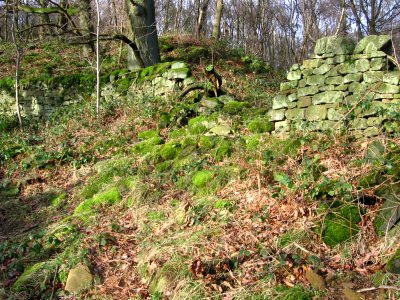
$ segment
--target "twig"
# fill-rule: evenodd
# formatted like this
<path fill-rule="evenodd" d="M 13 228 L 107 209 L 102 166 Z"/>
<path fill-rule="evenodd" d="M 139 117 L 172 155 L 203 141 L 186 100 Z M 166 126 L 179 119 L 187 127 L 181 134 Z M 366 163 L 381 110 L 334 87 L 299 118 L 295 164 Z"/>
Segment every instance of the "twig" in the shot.
<path fill-rule="evenodd" d="M 374 287 L 366 288 L 358 290 L 357 289 L 357 293 L 368 292 L 368 291 L 372 291 L 376 290 L 381 289 L 391 290 L 400 291 L 400 288 L 398 287 L 392 286 L 380 285 L 382 286 Z"/>
<path fill-rule="evenodd" d="M 57 267 L 53 278 L 52 287 L 52 292 L 50 296 L 49 300 L 52 300 L 54 295 L 55 289 L 55 285 L 56 277 L 58 273 L 59 266 L 57 264 Z"/>

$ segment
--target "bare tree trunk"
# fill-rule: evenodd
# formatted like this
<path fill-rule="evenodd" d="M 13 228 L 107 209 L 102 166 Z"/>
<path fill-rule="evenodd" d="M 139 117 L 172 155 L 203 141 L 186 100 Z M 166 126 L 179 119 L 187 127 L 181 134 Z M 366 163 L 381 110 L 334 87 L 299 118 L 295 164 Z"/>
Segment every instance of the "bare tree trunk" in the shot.
<path fill-rule="evenodd" d="M 220 36 L 221 19 L 222 19 L 223 8 L 224 4 L 223 5 L 223 0 L 217 0 L 216 7 L 216 11 L 214 24 L 213 28 L 212 37 L 213 39 L 218 40 Z"/>
<path fill-rule="evenodd" d="M 93 42 L 91 40 L 91 36 L 93 32 L 93 28 L 91 24 L 91 9 L 90 0 L 79 0 L 79 3 L 78 3 L 80 11 L 79 12 L 79 25 L 82 33 L 87 40 L 90 40 L 89 45 L 84 45 L 83 52 L 84 50 L 84 56 L 89 56 L 90 50 L 95 51 L 95 46 Z"/>
<path fill-rule="evenodd" d="M 97 16 L 96 29 L 96 113 L 97 117 L 99 116 L 100 100 L 100 49 L 99 45 L 100 25 L 100 17 L 99 0 L 96 0 L 96 12 Z"/>
<path fill-rule="evenodd" d="M 350 0 L 349 3 L 356 22 L 357 32 L 357 37 L 360 41 L 362 39 L 363 35 L 361 25 L 362 23 L 358 12 L 355 4 L 354 0 Z"/>
<path fill-rule="evenodd" d="M 202 37 L 203 33 L 204 22 L 206 18 L 206 13 L 208 8 L 209 0 L 204 0 L 203 4 L 200 7 L 198 15 L 196 30 L 196 36 L 199 40 L 200 37 Z"/>
<path fill-rule="evenodd" d="M 15 99 L 16 111 L 20 128 L 22 129 L 23 123 L 22 125 L 22 120 L 20 111 L 19 102 L 19 73 L 20 69 L 21 53 L 21 49 L 20 49 L 17 35 L 17 31 L 16 27 L 18 27 L 18 19 L 17 10 L 16 8 L 17 4 L 14 0 L 13 7 L 13 20 L 11 24 L 12 28 L 11 32 L 14 46 L 15 46 L 16 55 L 15 72 Z"/>
<path fill-rule="evenodd" d="M 64 14 L 59 14 L 58 20 L 58 24 L 61 28 L 61 30 L 62 32 L 66 32 L 68 28 L 68 20 Z M 63 9 L 67 9 L 68 7 L 68 0 L 62 0 L 60 1 L 60 5 Z"/>

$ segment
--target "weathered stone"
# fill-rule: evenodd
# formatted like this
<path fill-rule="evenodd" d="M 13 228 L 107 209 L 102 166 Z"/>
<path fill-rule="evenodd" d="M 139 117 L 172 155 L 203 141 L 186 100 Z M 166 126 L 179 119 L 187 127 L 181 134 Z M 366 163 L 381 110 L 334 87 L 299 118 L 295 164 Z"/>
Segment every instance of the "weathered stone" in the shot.
<path fill-rule="evenodd" d="M 379 92 L 377 93 L 387 94 L 391 93 L 392 94 L 400 93 L 400 86 L 398 85 L 394 85 L 386 83 L 382 83 L 380 84 L 374 88 L 374 91 Z"/>
<path fill-rule="evenodd" d="M 183 62 L 175 62 L 171 65 L 170 69 L 175 69 L 188 68 L 187 64 Z"/>
<path fill-rule="evenodd" d="M 297 106 L 297 102 L 288 102 L 287 106 L 288 104 L 287 108 L 288 106 L 288 109 L 296 108 Z"/>
<path fill-rule="evenodd" d="M 325 84 L 332 85 L 330 84 L 336 85 L 340 85 L 344 83 L 345 82 L 345 78 L 342 76 L 337 76 L 333 77 L 327 77 L 325 81 Z"/>
<path fill-rule="evenodd" d="M 400 71 L 392 71 L 394 72 L 389 72 L 385 74 L 384 74 L 383 78 L 383 82 L 393 85 L 398 85 L 400 80 Z"/>
<path fill-rule="evenodd" d="M 348 91 L 351 93 L 362 93 L 366 91 L 367 89 L 367 85 L 363 82 L 351 82 L 353 83 L 349 84 Z"/>
<path fill-rule="evenodd" d="M 400 249 L 397 249 L 396 253 L 395 253 L 387 263 L 386 265 L 386 269 L 391 273 L 400 275 Z M 400 203 L 398 203 L 399 208 L 400 207 Z"/>
<path fill-rule="evenodd" d="M 282 95 L 278 95 L 273 98 L 273 103 L 272 107 L 274 110 L 277 109 L 288 107 L 288 100 L 286 96 Z"/>
<path fill-rule="evenodd" d="M 168 75 L 166 75 L 168 79 L 185 79 L 189 77 L 190 73 L 190 69 L 188 68 L 181 68 L 177 69 L 172 69 L 165 73 Z"/>
<path fill-rule="evenodd" d="M 298 84 L 298 88 L 302 88 L 306 87 L 306 79 L 301 79 Z"/>
<path fill-rule="evenodd" d="M 345 300 L 364 300 L 365 298 L 364 294 L 358 293 L 352 289 L 348 287 L 345 287 L 343 290 L 343 294 L 345 298 Z"/>
<path fill-rule="evenodd" d="M 399 122 L 385 122 L 384 125 L 384 130 L 389 133 L 400 132 L 400 126 Z"/>
<path fill-rule="evenodd" d="M 310 95 L 313 95 L 319 92 L 319 90 L 317 86 L 306 86 L 308 87 L 300 88 L 298 89 L 297 93 L 299 97 Z"/>
<path fill-rule="evenodd" d="M 328 58 L 332 58 L 336 55 L 334 53 L 330 52 L 328 53 L 322 54 L 322 58 L 326 58 L 324 59 Z"/>
<path fill-rule="evenodd" d="M 221 124 L 222 125 L 218 125 L 210 129 L 210 133 L 211 132 L 219 136 L 225 136 L 229 135 L 231 131 L 231 127 L 230 126 Z"/>
<path fill-rule="evenodd" d="M 331 68 L 331 70 L 325 74 L 326 76 L 330 77 L 334 77 L 339 75 L 338 70 L 339 65 L 334 66 L 336 67 Z"/>
<path fill-rule="evenodd" d="M 275 131 L 278 132 L 286 132 L 290 130 L 290 126 L 289 121 L 285 120 L 286 121 L 275 122 Z"/>
<path fill-rule="evenodd" d="M 347 91 L 349 86 L 348 84 L 342 84 L 340 85 L 335 87 L 334 90 L 335 91 Z"/>
<path fill-rule="evenodd" d="M 77 293 L 84 290 L 88 288 L 92 285 L 93 277 L 89 269 L 86 265 L 80 264 L 79 264 L 73 269 L 71 269 L 68 275 L 67 281 L 66 283 L 65 290 L 71 293 Z"/>
<path fill-rule="evenodd" d="M 305 111 L 305 109 L 297 108 L 293 108 L 295 109 L 288 109 L 285 114 L 287 119 L 292 120 L 300 120 L 304 119 Z"/>
<path fill-rule="evenodd" d="M 287 76 L 287 79 L 290 80 L 300 80 L 302 76 L 302 74 L 300 70 L 296 70 L 298 71 L 290 71 Z"/>
<path fill-rule="evenodd" d="M 373 52 L 369 53 L 369 57 L 372 58 L 382 57 L 386 57 L 388 55 L 385 52 L 381 51 L 371 51 Z"/>
<path fill-rule="evenodd" d="M 377 229 L 378 233 L 385 234 L 396 225 L 400 218 L 400 183 L 396 183 L 392 184 L 385 184 L 376 190 L 375 194 L 381 198 L 385 200 L 383 205 L 380 210 L 375 220 L 375 228 Z M 376 135 L 380 132 L 375 131 Z M 371 128 L 376 128 L 376 126 Z"/>
<path fill-rule="evenodd" d="M 293 94 L 289 94 L 287 97 L 289 102 L 293 102 L 297 100 L 298 98 L 297 93 L 291 93 Z"/>
<path fill-rule="evenodd" d="M 204 97 L 200 102 L 201 105 L 208 108 L 213 109 L 217 108 L 220 104 L 217 98 L 214 98 Z"/>
<path fill-rule="evenodd" d="M 335 121 L 340 120 L 345 116 L 348 111 L 348 109 L 344 107 L 339 107 L 335 108 L 329 108 L 327 114 L 327 116 L 328 120 L 332 120 Z"/>
<path fill-rule="evenodd" d="M 280 85 L 280 91 L 284 91 L 293 89 L 297 87 L 298 81 L 299 80 L 295 80 L 287 82 L 282 82 Z"/>
<path fill-rule="evenodd" d="M 317 75 L 321 75 L 326 74 L 329 70 L 330 72 L 331 66 L 327 64 L 322 64 L 322 65 L 315 69 L 314 69 L 313 73 Z"/>
<path fill-rule="evenodd" d="M 355 66 L 357 70 L 357 72 L 364 72 L 370 69 L 370 63 L 368 59 L 360 59 L 355 61 Z"/>
<path fill-rule="evenodd" d="M 357 130 L 364 129 L 368 127 L 367 124 L 367 119 L 363 118 L 357 118 L 350 121 L 350 127 Z"/>
<path fill-rule="evenodd" d="M 385 109 L 387 109 L 388 105 L 387 103 L 384 103 L 380 101 L 372 101 L 368 108 L 366 109 L 360 108 L 356 108 L 355 111 L 356 115 L 365 116 L 363 117 L 368 117 L 376 115 L 379 112 Z"/>
<path fill-rule="evenodd" d="M 327 91 L 315 95 L 312 97 L 312 101 L 313 105 L 323 104 L 328 103 L 342 103 L 343 101 L 344 96 L 343 92 L 339 91 Z"/>
<path fill-rule="evenodd" d="M 370 63 L 371 65 L 370 70 L 373 71 L 379 71 L 383 69 L 386 65 L 386 61 L 382 58 L 372 58 Z"/>
<path fill-rule="evenodd" d="M 370 57 L 370 55 L 368 54 L 354 54 L 350 56 L 350 60 L 365 59 L 369 59 Z"/>
<path fill-rule="evenodd" d="M 355 45 L 354 41 L 347 37 L 343 36 L 331 36 L 329 37 L 325 37 L 318 40 L 317 41 L 315 46 L 314 53 L 318 55 L 322 55 L 327 53 L 340 54 L 352 54 L 355 47 Z"/>
<path fill-rule="evenodd" d="M 188 86 L 195 83 L 196 81 L 197 80 L 193 77 L 189 77 L 189 78 L 184 79 L 183 84 L 184 86 Z"/>
<path fill-rule="evenodd" d="M 327 108 L 323 105 L 314 105 L 307 108 L 306 109 L 305 116 L 307 121 L 318 121 L 325 120 L 327 116 Z"/>
<path fill-rule="evenodd" d="M 338 71 L 339 73 L 344 75 L 345 74 L 349 74 L 356 73 L 358 72 L 357 68 L 355 64 L 355 61 L 347 61 L 343 63 L 338 65 Z"/>
<path fill-rule="evenodd" d="M 310 60 L 305 60 L 303 61 L 303 65 L 302 65 L 304 69 L 313 69 L 318 68 L 321 64 L 322 60 L 320 59 L 308 59 Z"/>
<path fill-rule="evenodd" d="M 331 91 L 335 90 L 335 86 L 333 85 L 321 85 L 323 86 L 319 86 L 319 91 L 322 92 L 327 91 Z"/>
<path fill-rule="evenodd" d="M 382 94 L 376 93 L 374 96 L 374 98 L 375 100 L 380 99 L 391 99 L 393 98 L 393 94 Z"/>
<path fill-rule="evenodd" d="M 291 66 L 290 71 L 295 71 L 300 70 L 300 65 L 299 64 L 295 64 Z"/>
<path fill-rule="evenodd" d="M 324 120 L 315 123 L 315 129 L 318 130 L 322 131 L 335 130 L 339 129 L 339 126 L 337 122 L 335 121 L 328 120 Z"/>
<path fill-rule="evenodd" d="M 310 106 L 312 103 L 312 98 L 309 96 L 302 96 L 304 97 L 300 97 L 297 102 L 297 106 L 300 108 L 302 108 Z"/>
<path fill-rule="evenodd" d="M 323 85 L 325 81 L 325 76 L 323 75 L 312 75 L 308 77 L 307 77 L 306 81 L 307 85 Z"/>
<path fill-rule="evenodd" d="M 347 55 L 337 55 L 331 58 L 327 58 L 325 63 L 333 65 L 334 64 L 338 64 L 342 63 L 347 60 L 349 56 Z"/>
<path fill-rule="evenodd" d="M 379 129 L 376 127 L 369 127 L 364 130 L 363 134 L 365 137 L 369 137 L 378 136 L 379 134 Z"/>
<path fill-rule="evenodd" d="M 380 50 L 392 47 L 391 44 L 391 39 L 389 35 L 369 35 L 361 40 L 356 46 L 354 50 L 355 55 L 356 54 L 361 53 L 370 53 L 374 51 Z"/>
<path fill-rule="evenodd" d="M 359 73 L 355 73 L 353 74 L 348 74 L 345 76 L 344 77 L 344 83 L 356 82 L 360 82 L 362 80 L 363 76 L 363 74 Z"/>
<path fill-rule="evenodd" d="M 365 83 L 375 83 L 383 80 L 384 72 L 380 71 L 368 71 L 370 72 L 365 72 L 363 75 L 363 79 Z"/>
<path fill-rule="evenodd" d="M 285 119 L 285 113 L 286 109 L 280 109 L 278 110 L 271 110 L 268 112 L 269 120 L 272 121 L 280 121 Z"/>
<path fill-rule="evenodd" d="M 302 70 L 303 78 L 305 78 L 313 74 L 313 70 L 315 69 L 304 69 Z"/>
<path fill-rule="evenodd" d="M 305 275 L 306 278 L 313 288 L 320 290 L 322 290 L 326 288 L 327 287 L 325 279 L 320 275 L 311 269 L 308 269 Z"/>
<path fill-rule="evenodd" d="M 370 127 L 378 126 L 382 125 L 383 121 L 387 118 L 383 117 L 371 117 L 367 119 L 367 125 Z"/>

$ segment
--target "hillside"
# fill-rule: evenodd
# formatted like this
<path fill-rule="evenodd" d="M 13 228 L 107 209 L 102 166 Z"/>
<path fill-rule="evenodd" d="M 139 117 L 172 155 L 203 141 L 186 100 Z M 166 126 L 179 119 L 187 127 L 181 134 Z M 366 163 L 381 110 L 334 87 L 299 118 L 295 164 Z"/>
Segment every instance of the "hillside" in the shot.
<path fill-rule="evenodd" d="M 400 298 L 399 255 L 400 228 L 398 223 L 390 231 L 380 232 L 383 220 L 378 217 L 387 200 L 399 194 L 400 166 L 400 140 L 398 136 L 381 135 L 374 140 L 358 140 L 344 132 L 297 133 L 273 135 L 266 115 L 284 74 L 265 65 L 256 57 L 206 41 L 201 43 L 178 37 L 161 38 L 163 62 L 180 61 L 187 63 L 198 81 L 205 81 L 203 69 L 212 63 L 223 79 L 223 95 L 213 102 L 203 101 L 213 97 L 198 90 L 183 98 L 127 98 L 117 102 L 103 102 L 101 116 L 97 119 L 92 98 L 57 111 L 51 119 L 26 121 L 24 132 L 15 128 L 14 121 L 4 116 L 0 118 L 0 299 L 396 299 Z M 60 59 L 45 77 L 68 76 L 72 66 L 90 68 L 72 59 Z M 77 281 L 83 284 L 89 278 L 89 285 L 74 295 L 65 291 L 68 277 L 77 265 L 80 270 Z M 12 75 L 12 53 L 4 51 L 0 86 L 5 86 Z M 104 76 L 121 67 L 115 60 L 116 48 L 110 46 L 109 64 L 103 71 Z M 44 47 L 31 49 L 26 58 L 37 52 L 43 62 L 49 60 L 55 50 Z M 26 81 L 35 80 L 40 73 L 41 63 L 23 71 Z M 79 57 L 74 49 L 65 47 L 66 58 Z M 70 281 L 67 290 L 75 289 Z"/>

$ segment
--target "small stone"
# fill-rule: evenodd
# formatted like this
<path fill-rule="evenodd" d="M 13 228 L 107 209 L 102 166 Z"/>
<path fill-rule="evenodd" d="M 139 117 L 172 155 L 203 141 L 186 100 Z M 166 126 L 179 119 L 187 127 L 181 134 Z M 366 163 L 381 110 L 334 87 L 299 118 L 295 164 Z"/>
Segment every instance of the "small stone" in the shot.
<path fill-rule="evenodd" d="M 220 104 L 217 98 L 210 98 L 204 97 L 200 102 L 201 105 L 208 108 L 212 109 L 216 108 Z"/>
<path fill-rule="evenodd" d="M 305 80 L 304 78 L 300 80 L 298 84 L 298 88 L 302 88 L 306 87 L 306 78 Z"/>
<path fill-rule="evenodd" d="M 314 75 L 307 77 L 306 81 L 307 85 L 323 85 L 325 82 L 325 76 L 323 75 Z"/>
<path fill-rule="evenodd" d="M 319 91 L 323 92 L 326 91 L 331 91 L 335 90 L 335 85 L 321 85 L 323 86 L 319 86 Z"/>
<path fill-rule="evenodd" d="M 353 130 L 354 129 L 358 130 L 367 128 L 367 119 L 363 118 L 357 118 L 351 121 L 350 122 L 350 126 Z"/>
<path fill-rule="evenodd" d="M 386 83 L 381 83 L 383 84 L 379 84 L 374 90 L 379 93 L 386 94 L 395 94 L 400 93 L 400 86 L 396 85 L 394 85 Z"/>
<path fill-rule="evenodd" d="M 355 66 L 358 72 L 364 72 L 370 69 L 370 63 L 368 59 L 360 59 L 355 61 Z"/>
<path fill-rule="evenodd" d="M 292 120 L 300 120 L 304 119 L 305 111 L 305 109 L 297 108 L 293 108 L 295 109 L 291 109 L 287 110 L 285 114 L 287 119 Z"/>
<path fill-rule="evenodd" d="M 298 98 L 297 93 L 293 93 L 289 95 L 288 94 L 287 98 L 289 102 L 293 102 L 297 100 Z"/>
<path fill-rule="evenodd" d="M 225 136 L 229 135 L 231 131 L 231 127 L 227 125 L 218 125 L 210 129 L 210 133 L 211 132 L 219 136 Z"/>
<path fill-rule="evenodd" d="M 398 85 L 400 80 L 400 71 L 392 71 L 394 72 L 389 72 L 385 74 L 384 74 L 383 78 L 383 82 L 393 85 Z"/>
<path fill-rule="evenodd" d="M 351 93 L 361 93 L 367 90 L 367 85 L 363 82 L 353 82 L 349 85 L 348 90 Z"/>
<path fill-rule="evenodd" d="M 364 130 L 364 135 L 365 137 L 369 137 L 378 136 L 379 134 L 379 129 L 376 127 L 368 127 L 368 128 Z"/>
<path fill-rule="evenodd" d="M 280 91 L 284 91 L 293 89 L 297 87 L 298 81 L 299 80 L 295 80 L 287 82 L 282 82 L 280 85 Z"/>
<path fill-rule="evenodd" d="M 170 69 L 176 69 L 187 68 L 188 66 L 183 62 L 175 62 L 171 65 Z"/>
<path fill-rule="evenodd" d="M 319 67 L 321 63 L 321 59 L 310 59 L 308 60 L 304 60 L 303 63 L 303 68 L 308 69 L 314 69 Z"/>
<path fill-rule="evenodd" d="M 286 132 L 290 130 L 290 128 L 289 121 L 285 120 L 285 121 L 276 122 L 275 125 L 275 132 Z"/>
<path fill-rule="evenodd" d="M 309 96 L 303 96 L 298 99 L 297 106 L 300 108 L 304 108 L 310 106 L 312 103 L 312 98 Z"/>
<path fill-rule="evenodd" d="M 288 100 L 286 96 L 282 95 L 278 95 L 273 98 L 273 103 L 272 107 L 274 110 L 277 109 L 284 108 L 288 106 Z"/>
<path fill-rule="evenodd" d="M 291 66 L 293 67 L 290 68 L 290 71 L 295 71 L 300 70 L 300 65 L 299 64 L 295 64 Z"/>
<path fill-rule="evenodd" d="M 313 73 L 317 75 L 321 75 L 326 74 L 329 70 L 330 72 L 331 66 L 327 64 L 322 64 L 322 65 L 315 69 L 314 69 Z"/>
<path fill-rule="evenodd" d="M 344 107 L 340 107 L 336 108 L 332 108 L 328 109 L 328 113 L 327 114 L 328 120 L 332 120 L 336 121 L 340 120 L 344 117 L 348 110 Z"/>
<path fill-rule="evenodd" d="M 345 75 L 343 74 L 348 74 L 357 73 L 358 71 L 354 61 L 347 61 L 343 63 L 338 65 L 338 71 L 339 73 Z"/>
<path fill-rule="evenodd" d="M 280 109 L 278 110 L 272 110 L 268 112 L 269 120 L 272 121 L 281 121 L 285 119 L 285 113 L 286 109 Z"/>
<path fill-rule="evenodd" d="M 343 92 L 339 91 L 327 91 L 320 93 L 313 96 L 312 99 L 312 103 L 315 105 L 329 103 L 342 103 L 343 101 L 344 96 Z"/>
<path fill-rule="evenodd" d="M 307 121 L 318 121 L 325 120 L 327 116 L 327 108 L 323 105 L 313 105 L 315 106 L 310 106 L 306 109 L 305 116 Z"/>
<path fill-rule="evenodd" d="M 326 287 L 326 282 L 324 278 L 311 269 L 308 269 L 305 275 L 306 278 L 314 289 L 321 290 L 325 289 Z"/>
<path fill-rule="evenodd" d="M 330 77 L 334 77 L 339 75 L 338 73 L 338 69 L 339 65 L 336 66 L 332 68 L 331 69 L 330 71 L 325 74 L 325 75 Z"/>
<path fill-rule="evenodd" d="M 344 78 L 344 83 L 356 82 L 360 82 L 362 80 L 363 76 L 363 74 L 359 73 L 356 73 L 352 74 L 347 74 Z"/>
<path fill-rule="evenodd" d="M 287 76 L 287 79 L 290 80 L 300 80 L 302 76 L 302 74 L 300 70 L 296 71 L 290 71 Z"/>
<path fill-rule="evenodd" d="M 383 80 L 384 72 L 380 71 L 368 71 L 370 72 L 365 72 L 363 75 L 363 79 L 365 83 L 373 83 L 378 82 Z"/>
<path fill-rule="evenodd" d="M 304 69 L 302 70 L 303 78 L 307 77 L 311 75 L 313 75 L 313 69 Z"/>
<path fill-rule="evenodd" d="M 364 300 L 365 298 L 363 294 L 358 293 L 350 288 L 349 287 L 345 287 L 343 291 L 343 293 L 346 299 L 349 300 Z"/>
<path fill-rule="evenodd" d="M 386 65 L 385 60 L 382 58 L 372 58 L 371 61 L 371 65 L 370 70 L 373 71 L 379 71 L 383 69 Z"/>
<path fill-rule="evenodd" d="M 355 45 L 354 41 L 349 38 L 345 36 L 330 36 L 328 37 L 324 37 L 318 40 L 317 41 L 315 46 L 314 53 L 318 55 L 323 55 L 329 53 L 333 54 L 332 56 L 336 54 L 340 55 L 343 54 L 352 54 L 355 47 Z"/>
<path fill-rule="evenodd" d="M 319 92 L 319 88 L 316 86 L 307 86 L 309 87 L 299 88 L 297 92 L 297 93 L 299 97 L 310 95 L 313 95 Z"/>
<path fill-rule="evenodd" d="M 337 86 L 332 90 L 336 91 L 347 91 L 349 87 L 349 85 L 347 84 L 342 84 L 338 86 Z"/>
<path fill-rule="evenodd" d="M 330 84 L 336 85 L 340 85 L 344 83 L 345 83 L 345 77 L 341 76 L 336 76 L 334 77 L 327 77 L 325 81 L 325 84 L 331 85 Z"/>
<path fill-rule="evenodd" d="M 89 269 L 86 265 L 80 264 L 79 264 L 73 269 L 71 269 L 68 275 L 67 281 L 66 283 L 65 290 L 71 293 L 77 293 L 86 289 L 90 288 L 92 284 L 93 278 L 92 274 L 91 274 Z"/>
<path fill-rule="evenodd" d="M 386 266 L 387 269 L 390 273 L 395 274 L 400 274 L 400 249 L 398 249 L 396 253 L 394 255 L 388 262 Z"/>
<path fill-rule="evenodd" d="M 387 54 L 385 52 L 381 51 L 371 51 L 373 52 L 369 53 L 369 57 L 372 58 L 383 57 L 387 57 Z"/>

